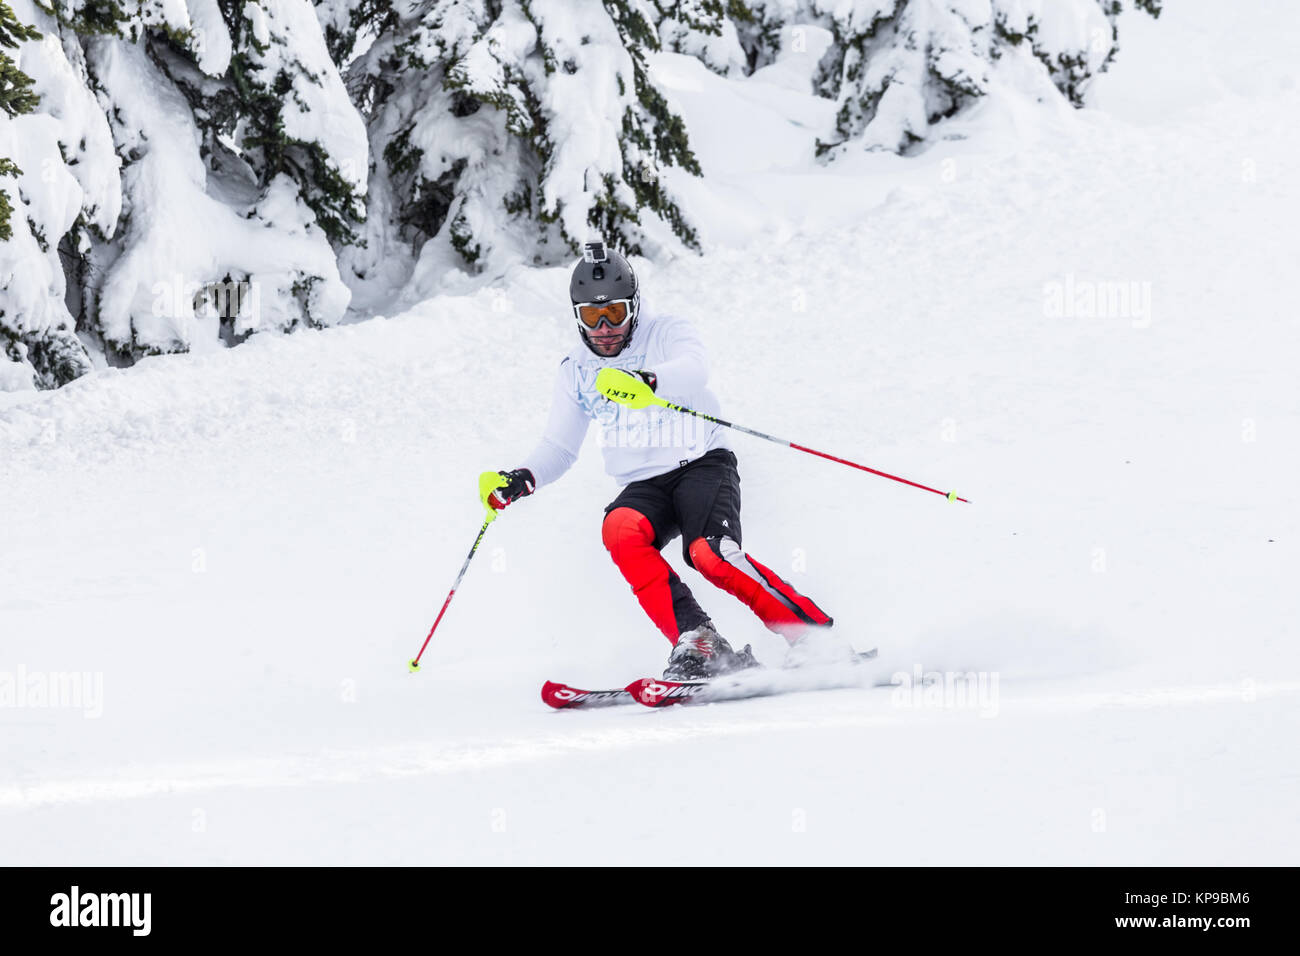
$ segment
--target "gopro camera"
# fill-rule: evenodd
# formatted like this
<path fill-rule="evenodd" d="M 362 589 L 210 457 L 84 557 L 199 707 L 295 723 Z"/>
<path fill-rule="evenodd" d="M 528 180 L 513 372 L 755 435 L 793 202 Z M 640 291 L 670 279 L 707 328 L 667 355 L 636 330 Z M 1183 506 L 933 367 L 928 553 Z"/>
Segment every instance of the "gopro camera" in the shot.
<path fill-rule="evenodd" d="M 583 253 L 583 261 L 589 263 L 603 263 L 608 261 L 605 245 L 603 241 L 591 241 L 584 244 Z"/>

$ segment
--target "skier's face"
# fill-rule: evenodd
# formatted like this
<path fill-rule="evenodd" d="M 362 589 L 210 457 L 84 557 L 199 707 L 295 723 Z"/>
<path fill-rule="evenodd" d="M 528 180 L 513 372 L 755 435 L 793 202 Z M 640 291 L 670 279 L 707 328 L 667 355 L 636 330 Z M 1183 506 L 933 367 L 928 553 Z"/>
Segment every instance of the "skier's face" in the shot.
<path fill-rule="evenodd" d="M 618 353 L 622 347 L 627 337 L 627 327 L 621 327 L 617 329 L 611 328 L 603 322 L 600 327 L 587 333 L 592 345 L 601 355 L 612 356 Z"/>
<path fill-rule="evenodd" d="M 574 312 L 579 324 L 579 328 L 592 349 L 598 354 L 612 357 L 622 350 L 630 333 L 632 301 L 627 299 L 603 299 L 597 302 L 574 303 Z"/>

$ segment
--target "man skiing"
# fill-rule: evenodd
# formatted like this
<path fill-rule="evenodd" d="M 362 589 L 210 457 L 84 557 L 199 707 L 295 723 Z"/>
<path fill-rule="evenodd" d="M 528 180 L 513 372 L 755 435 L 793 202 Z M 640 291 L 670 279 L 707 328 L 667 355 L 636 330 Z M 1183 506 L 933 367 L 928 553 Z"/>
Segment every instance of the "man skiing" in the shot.
<path fill-rule="evenodd" d="M 575 461 L 591 420 L 596 422 L 607 471 L 624 487 L 607 508 L 601 531 L 604 544 L 650 619 L 673 645 L 664 679 L 698 680 L 756 664 L 748 646 L 737 653 L 717 631 L 688 588 L 659 552 L 681 534 L 684 560 L 711 583 L 740 599 L 771 629 L 795 646 L 830 628 L 833 619 L 783 579 L 741 550 L 740 493 L 736 459 L 719 424 L 654 405 L 634 408 L 633 395 L 646 388 L 673 402 L 717 417 L 719 402 L 707 386 L 708 367 L 703 344 L 691 324 L 677 317 L 641 313 L 638 281 L 627 259 L 598 241 L 588 242 L 571 278 L 570 297 L 581 341 L 560 364 L 545 435 L 520 468 L 488 474 L 481 486 L 484 506 L 499 510 L 559 478 Z"/>

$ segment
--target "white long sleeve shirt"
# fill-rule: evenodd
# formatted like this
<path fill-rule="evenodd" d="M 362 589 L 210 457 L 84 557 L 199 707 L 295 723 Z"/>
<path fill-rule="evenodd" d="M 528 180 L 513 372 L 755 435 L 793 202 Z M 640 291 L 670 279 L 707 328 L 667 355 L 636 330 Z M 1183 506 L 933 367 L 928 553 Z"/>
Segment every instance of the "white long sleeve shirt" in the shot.
<path fill-rule="evenodd" d="M 552 405 L 543 438 L 522 464 L 532 472 L 538 487 L 555 481 L 575 463 L 590 423 L 595 421 L 607 472 L 621 485 L 667 473 L 715 448 L 729 448 L 723 427 L 690 415 L 657 406 L 636 410 L 611 402 L 595 390 L 595 378 L 603 367 L 653 371 L 657 377 L 656 394 L 671 402 L 715 416 L 720 412 L 718 400 L 706 386 L 709 368 L 702 341 L 689 322 L 677 317 L 641 313 L 630 342 L 619 355 L 608 358 L 595 355 L 581 341 L 561 362 L 555 382 Z"/>

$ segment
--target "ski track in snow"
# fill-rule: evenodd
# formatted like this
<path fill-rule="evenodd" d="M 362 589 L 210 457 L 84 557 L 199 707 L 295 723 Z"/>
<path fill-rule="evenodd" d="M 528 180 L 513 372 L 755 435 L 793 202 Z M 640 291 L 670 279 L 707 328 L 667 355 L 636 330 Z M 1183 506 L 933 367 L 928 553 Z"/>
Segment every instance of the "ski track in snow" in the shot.
<path fill-rule="evenodd" d="M 1101 692 L 997 698 L 997 714 L 984 714 L 972 707 L 872 708 L 870 712 L 849 711 L 802 717 L 766 718 L 761 710 L 739 711 L 734 718 L 712 711 L 703 720 L 690 723 L 658 722 L 480 743 L 473 746 L 434 746 L 417 743 L 313 755 L 289 754 L 274 758 L 161 768 L 115 778 L 53 780 L 27 786 L 0 786 L 0 811 L 30 809 L 45 806 L 200 793 L 221 788 L 288 787 L 354 783 L 370 779 L 460 773 L 602 751 L 677 744 L 688 740 L 851 728 L 877 728 L 917 721 L 941 721 L 964 717 L 978 720 L 1003 713 L 1016 717 L 1100 710 L 1141 710 L 1250 702 L 1300 694 L 1300 681 L 1243 685 L 1239 683 L 1177 687 L 1156 687 L 1123 693 Z M 563 718 L 578 721 L 591 715 L 574 713 Z"/>

